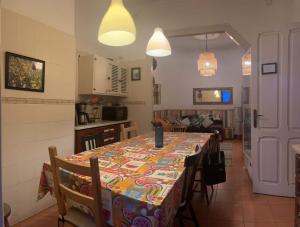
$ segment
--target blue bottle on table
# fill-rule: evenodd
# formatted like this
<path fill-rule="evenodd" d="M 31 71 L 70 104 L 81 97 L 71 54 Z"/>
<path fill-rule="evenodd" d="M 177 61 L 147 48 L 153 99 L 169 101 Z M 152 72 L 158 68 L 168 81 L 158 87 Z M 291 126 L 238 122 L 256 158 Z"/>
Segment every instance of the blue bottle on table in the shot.
<path fill-rule="evenodd" d="M 155 147 L 158 148 L 162 148 L 163 146 L 163 127 L 161 126 L 156 126 L 155 129 Z"/>

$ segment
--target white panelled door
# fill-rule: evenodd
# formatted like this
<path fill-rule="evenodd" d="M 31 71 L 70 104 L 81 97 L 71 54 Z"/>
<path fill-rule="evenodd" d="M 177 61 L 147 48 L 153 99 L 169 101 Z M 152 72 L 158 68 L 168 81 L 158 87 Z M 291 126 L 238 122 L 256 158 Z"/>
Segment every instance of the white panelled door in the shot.
<path fill-rule="evenodd" d="M 294 176 L 295 175 L 294 160 L 295 154 L 292 153 L 291 145 L 295 143 L 300 143 L 300 29 L 285 30 L 287 31 L 261 33 L 258 38 L 258 46 L 257 50 L 252 50 L 252 55 L 257 61 L 252 66 L 258 69 L 258 74 L 253 74 L 251 83 L 252 95 L 252 142 L 253 188 L 254 192 L 258 193 L 283 196 L 294 196 L 295 185 Z M 277 63 L 277 72 L 266 74 L 262 74 L 262 66 L 269 63 Z"/>

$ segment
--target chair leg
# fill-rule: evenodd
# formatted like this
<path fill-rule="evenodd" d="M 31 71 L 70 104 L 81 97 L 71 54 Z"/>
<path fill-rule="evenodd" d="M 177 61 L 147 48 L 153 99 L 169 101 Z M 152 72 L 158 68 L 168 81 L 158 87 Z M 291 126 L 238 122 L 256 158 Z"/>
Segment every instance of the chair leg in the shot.
<path fill-rule="evenodd" d="M 184 227 L 184 223 L 182 218 L 179 216 L 178 215 L 179 225 L 180 227 Z"/>
<path fill-rule="evenodd" d="M 203 192 L 204 192 L 207 203 L 208 206 L 210 202 L 209 199 L 207 187 L 204 183 L 203 185 Z"/>
<path fill-rule="evenodd" d="M 65 220 L 63 219 L 65 218 L 60 219 L 62 218 L 58 218 L 58 227 L 60 227 L 62 223 L 62 227 L 64 227 Z"/>
<path fill-rule="evenodd" d="M 8 220 L 8 218 L 6 216 L 4 219 L 4 226 L 6 227 L 10 227 Z"/>
<path fill-rule="evenodd" d="M 189 206 L 189 210 L 194 223 L 195 227 L 199 227 L 199 226 L 194 210 L 192 204 Z"/>

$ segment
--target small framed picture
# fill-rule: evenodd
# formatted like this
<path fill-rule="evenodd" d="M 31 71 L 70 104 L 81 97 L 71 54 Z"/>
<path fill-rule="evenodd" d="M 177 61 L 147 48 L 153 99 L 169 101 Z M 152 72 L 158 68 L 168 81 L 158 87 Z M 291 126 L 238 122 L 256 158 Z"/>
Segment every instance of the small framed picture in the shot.
<path fill-rule="evenodd" d="M 262 64 L 262 75 L 272 74 L 276 74 L 277 72 L 277 63 L 265 63 L 267 64 Z"/>
<path fill-rule="evenodd" d="M 131 79 L 132 81 L 136 81 L 141 80 L 141 68 L 139 67 L 134 67 L 136 68 L 131 68 Z"/>
<path fill-rule="evenodd" d="M 5 54 L 5 88 L 8 89 L 20 90 L 38 92 L 44 92 L 45 74 L 45 61 L 13 53 L 7 52 Z"/>

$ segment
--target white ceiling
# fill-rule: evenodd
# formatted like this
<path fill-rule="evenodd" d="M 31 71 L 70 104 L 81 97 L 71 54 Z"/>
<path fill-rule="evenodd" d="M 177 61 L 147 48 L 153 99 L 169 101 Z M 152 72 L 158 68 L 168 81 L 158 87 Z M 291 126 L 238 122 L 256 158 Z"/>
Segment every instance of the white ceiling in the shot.
<path fill-rule="evenodd" d="M 222 24 L 229 24 L 248 41 L 257 38 L 250 35 L 256 34 L 257 28 L 262 28 L 268 30 L 273 27 L 283 23 L 289 19 L 291 0 L 273 0 L 273 5 L 267 5 L 264 0 L 124 0 L 125 6 L 132 15 L 136 25 L 137 33 L 136 41 L 132 45 L 124 47 L 110 47 L 100 44 L 97 40 L 97 36 L 99 24 L 105 12 L 109 6 L 111 0 L 76 0 L 75 26 L 75 31 L 78 49 L 84 51 L 97 53 L 107 57 L 116 57 L 120 56 L 124 58 L 135 59 L 145 57 L 145 49 L 148 41 L 156 26 L 160 26 L 166 31 L 173 31 L 179 29 L 191 28 Z"/>
<path fill-rule="evenodd" d="M 179 37 L 169 38 L 169 41 L 171 46 L 173 50 L 188 51 L 201 50 L 205 50 L 205 40 L 201 40 L 197 39 L 192 36 L 185 36 L 183 37 Z M 215 39 L 207 40 L 208 50 L 213 50 L 227 48 L 239 48 L 239 46 L 232 41 L 225 33 L 221 33 L 219 37 Z"/>

